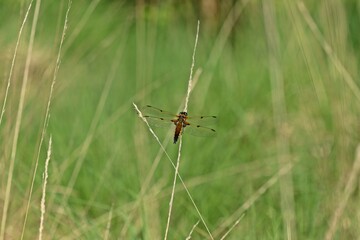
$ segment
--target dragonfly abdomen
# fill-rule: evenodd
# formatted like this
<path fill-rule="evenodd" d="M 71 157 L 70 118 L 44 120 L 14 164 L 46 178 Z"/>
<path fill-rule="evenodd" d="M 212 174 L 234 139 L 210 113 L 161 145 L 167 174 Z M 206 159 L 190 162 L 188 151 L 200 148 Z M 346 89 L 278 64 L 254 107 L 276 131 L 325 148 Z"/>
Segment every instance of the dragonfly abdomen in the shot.
<path fill-rule="evenodd" d="M 174 144 L 177 142 L 178 138 L 181 133 L 183 127 L 182 122 L 178 121 L 176 124 L 175 132 L 174 137 Z"/>

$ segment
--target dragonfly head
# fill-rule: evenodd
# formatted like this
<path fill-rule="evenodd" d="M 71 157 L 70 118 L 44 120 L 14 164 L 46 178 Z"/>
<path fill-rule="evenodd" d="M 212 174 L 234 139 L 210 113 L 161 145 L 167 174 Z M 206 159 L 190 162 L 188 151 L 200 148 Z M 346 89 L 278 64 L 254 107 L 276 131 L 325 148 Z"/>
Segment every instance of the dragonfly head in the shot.
<path fill-rule="evenodd" d="M 179 115 L 187 116 L 189 114 L 186 112 L 180 112 Z"/>

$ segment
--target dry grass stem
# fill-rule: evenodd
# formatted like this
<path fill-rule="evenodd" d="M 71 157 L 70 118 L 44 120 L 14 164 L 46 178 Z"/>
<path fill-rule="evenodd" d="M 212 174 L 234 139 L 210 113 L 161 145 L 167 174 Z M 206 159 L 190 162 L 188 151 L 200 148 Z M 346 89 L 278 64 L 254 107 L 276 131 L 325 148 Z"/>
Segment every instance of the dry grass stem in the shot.
<path fill-rule="evenodd" d="M 141 187 L 139 198 L 137 201 L 136 205 L 138 206 L 140 204 L 140 200 L 145 194 L 145 193 L 149 186 L 150 182 L 154 175 L 155 171 L 157 168 L 164 153 L 166 153 L 167 152 L 162 149 L 166 149 L 165 148 L 169 142 L 173 137 L 173 131 L 170 136 L 170 134 L 168 134 L 164 141 L 159 145 L 161 146 L 162 144 L 163 148 L 160 148 L 155 158 L 149 171 L 148 172 L 146 177 Z M 193 89 L 195 87 L 202 72 L 202 68 L 198 68 L 195 72 L 192 82 L 191 88 Z M 130 214 L 127 219 L 122 231 L 121 237 L 124 238 L 127 230 L 130 224 L 134 214 Z M 169 159 L 174 168 L 175 170 L 175 166 L 171 159 Z M 184 102 L 186 98 L 185 96 L 184 100 Z M 140 95 L 144 95 L 142 94 L 137 94 Z M 137 97 L 134 98 L 137 99 Z"/>
<path fill-rule="evenodd" d="M 193 71 L 195 63 L 195 56 L 197 47 L 199 31 L 200 23 L 200 21 L 198 20 L 196 36 L 195 41 L 192 58 L 192 62 L 190 70 L 190 74 L 188 84 L 187 93 L 185 101 L 184 112 L 187 112 L 188 104 L 191 91 L 192 91 Z"/>
<path fill-rule="evenodd" d="M 242 214 L 248 210 L 261 196 L 279 180 L 279 178 L 286 174 L 292 169 L 293 165 L 292 163 L 289 163 L 283 167 L 275 174 L 265 183 L 252 195 L 248 198 L 248 200 L 243 203 L 235 212 L 214 231 L 213 235 L 215 238 L 221 234 L 224 230 L 225 229 L 229 227 L 237 219 L 241 218 Z"/>
<path fill-rule="evenodd" d="M 235 222 L 229 229 L 220 239 L 220 240 L 224 240 L 237 225 L 238 225 L 245 215 L 245 213 L 243 213 Z"/>
<path fill-rule="evenodd" d="M 289 163 L 290 161 L 289 155 L 290 151 L 288 134 L 284 133 L 284 129 L 287 125 L 287 114 L 285 100 L 284 80 L 280 63 L 280 52 L 279 45 L 280 47 L 278 32 L 275 17 L 275 13 L 274 2 L 267 0 L 263 0 L 263 5 L 264 23 L 269 52 L 269 60 L 272 98 L 274 127 L 276 127 L 276 140 L 278 159 L 279 168 Z M 285 239 L 296 239 L 297 235 L 295 218 L 294 195 L 293 184 L 291 170 L 288 174 L 284 175 L 279 179 L 281 200 L 281 211 L 283 216 L 283 220 L 285 233 L 284 232 Z"/>
<path fill-rule="evenodd" d="M 189 81 L 187 92 L 190 93 L 195 87 L 198 82 L 199 79 L 201 74 L 202 74 L 202 68 L 198 68 L 195 72 L 195 73 L 191 81 L 191 84 Z M 188 95 L 186 95 L 183 100 L 186 104 L 186 101 L 188 101 Z M 180 109 L 181 108 L 177 109 L 180 110 Z M 187 110 L 188 109 L 184 110 L 187 111 Z"/>
<path fill-rule="evenodd" d="M 179 173 L 180 162 L 182 146 L 182 135 L 180 135 L 180 140 L 178 152 L 177 163 L 175 168 L 175 172 L 173 184 L 172 192 L 169 204 L 168 218 L 165 233 L 164 240 L 166 240 L 167 239 L 170 223 L 172 209 L 173 203 L 176 184 L 177 176 L 180 176 Z M 193 70 L 195 63 L 195 55 L 197 47 L 198 38 L 200 25 L 200 21 L 198 20 L 196 36 L 195 41 L 192 58 L 192 64 L 190 70 L 190 75 L 188 85 L 187 94 L 185 100 L 184 111 L 187 112 L 188 105 L 190 94 L 192 90 L 192 84 Z M 205 227 L 210 237 L 213 239 L 212 235 L 206 224 L 204 224 Z M 201 215 L 200 216 L 201 219 L 204 223 L 204 221 Z M 198 213 L 200 212 L 197 209 Z"/>
<path fill-rule="evenodd" d="M 192 228 L 189 234 L 185 240 L 190 240 L 193 232 L 199 223 L 201 221 L 197 221 Z"/>
<path fill-rule="evenodd" d="M 112 222 L 113 209 L 114 205 L 113 203 L 111 209 L 109 213 L 107 225 L 106 230 L 104 235 L 104 239 L 106 240 L 109 239 L 110 234 L 111 220 Z"/>
<path fill-rule="evenodd" d="M 85 25 L 88 21 L 89 19 L 101 0 L 93 0 L 88 6 L 84 14 L 72 32 L 72 33 L 69 37 L 64 51 L 65 53 L 78 36 L 83 29 Z"/>
<path fill-rule="evenodd" d="M 360 101 L 360 90 L 356 83 L 351 75 L 342 63 L 333 50 L 330 45 L 325 39 L 321 33 L 318 27 L 314 21 L 305 5 L 302 1 L 301 1 L 297 3 L 298 8 L 304 19 L 307 24 L 317 40 L 320 44 L 328 56 L 335 67 L 342 76 L 349 88 L 353 93 L 358 100 Z"/>
<path fill-rule="evenodd" d="M 167 152 L 164 146 L 156 134 L 150 126 L 148 122 L 141 112 L 138 107 L 134 102 L 133 105 L 140 118 L 144 121 L 148 128 L 151 133 L 154 137 L 158 143 L 162 151 L 166 156 L 169 160 L 175 170 L 176 167 L 173 161 Z M 152 176 L 155 171 L 155 167 L 161 158 L 159 154 L 156 158 L 156 164 L 151 167 L 150 172 L 150 173 L 145 180 L 144 184 L 140 191 L 140 196 L 139 200 L 144 195 L 147 187 L 151 180 L 150 176 Z M 130 215 L 127 220 L 120 234 L 120 238 L 125 238 L 125 235 L 128 228 L 133 217 L 133 215 Z M 137 205 L 141 202 L 139 201 L 138 200 Z"/>
<path fill-rule="evenodd" d="M 26 226 L 28 214 L 32 197 L 32 195 L 35 179 L 37 171 L 40 155 L 43 142 L 46 132 L 50 118 L 50 110 L 53 93 L 61 61 L 61 56 L 62 48 L 65 38 L 67 28 L 69 12 L 70 12 L 72 2 L 73 1 L 69 0 L 68 5 L 67 11 L 65 17 L 64 25 L 63 29 L 56 62 L 52 82 L 48 99 L 47 106 L 44 118 L 44 122 L 41 136 L 37 154 L 36 161 L 29 193 L 24 221 L 22 231 L 21 239 L 23 239 L 24 234 Z"/>
<path fill-rule="evenodd" d="M 178 154 L 174 177 L 172 189 L 169 205 L 168 217 L 167 222 L 164 239 L 166 240 L 168 235 L 168 231 L 169 229 L 171 216 L 175 191 L 177 176 L 179 172 L 180 161 L 181 157 L 182 139 L 182 133 L 180 136 L 179 143 Z"/>
<path fill-rule="evenodd" d="M 135 103 L 132 104 L 139 115 L 140 118 L 144 121 L 147 126 L 149 130 L 156 140 L 167 157 L 174 169 L 176 169 L 176 166 L 171 158 L 167 152 L 157 136 L 153 130 L 150 126 L 146 119 L 147 118 L 144 118 L 141 112 Z M 188 196 L 194 207 L 206 229 L 211 239 L 213 239 L 212 235 L 200 211 L 190 193 L 190 192 L 187 187 L 179 172 L 177 172 L 177 175 L 182 184 Z"/>
<path fill-rule="evenodd" d="M 48 175 L 48 167 L 51 156 L 52 146 L 52 137 L 50 136 L 48 149 L 47 156 L 45 163 L 45 169 L 43 178 L 44 178 L 43 188 L 41 202 L 41 208 L 40 206 L 41 212 L 40 222 L 39 233 L 39 240 L 41 240 L 43 235 L 44 221 L 44 217 L 46 210 L 45 200 L 46 194 L 46 190 Z"/>
<path fill-rule="evenodd" d="M 33 1 L 34 0 L 31 0 L 29 4 L 28 8 L 26 12 L 18 34 L 18 36 L 15 47 L 13 58 L 12 60 L 8 78 L 7 85 L 5 93 L 4 100 L 1 112 L 0 119 L 0 127 L 2 122 L 2 121 L 4 113 L 5 113 L 6 106 L 8 95 L 9 89 L 11 84 L 11 80 L 15 63 L 15 62 L 17 55 L 18 48 L 22 33 L 30 11 Z"/>
<path fill-rule="evenodd" d="M 11 190 L 12 180 L 15 162 L 19 135 L 22 118 L 23 111 L 25 99 L 25 95 L 29 76 L 30 65 L 31 61 L 37 24 L 40 10 L 41 0 L 38 0 L 36 3 L 34 15 L 31 30 L 29 43 L 26 60 L 24 72 L 22 85 L 21 87 L 19 103 L 18 110 L 15 122 L 15 127 L 14 134 L 11 151 L 10 162 L 6 187 L 5 196 L 3 207 L 1 224 L 0 235 L 0 239 L 4 239 L 7 218 L 8 210 L 11 196 Z"/>
<path fill-rule="evenodd" d="M 336 201 L 339 202 L 339 203 L 331 219 L 330 224 L 325 236 L 325 240 L 329 240 L 333 239 L 338 225 L 338 223 L 343 213 L 349 199 L 351 195 L 354 191 L 356 186 L 358 183 L 358 178 L 360 170 L 360 143 L 357 147 L 356 152 L 355 161 L 354 161 L 352 169 L 349 175 L 349 178 L 346 184 L 343 194 L 340 195 L 339 200 Z"/>
<path fill-rule="evenodd" d="M 122 59 L 121 57 L 125 48 L 127 38 L 123 38 L 119 44 L 114 57 L 115 60 L 113 61 L 105 81 L 105 85 L 104 86 L 97 106 L 89 129 L 86 137 L 81 146 L 79 150 L 78 158 L 75 165 L 62 200 L 62 204 L 66 203 L 72 192 L 78 176 L 87 155 L 88 150 L 92 142 L 94 137 L 106 103 L 110 91 L 112 86 L 113 81 L 116 77 L 117 71 Z M 56 232 L 59 221 L 56 219 L 53 226 L 51 232 L 53 236 Z M 124 23 L 123 31 L 126 31 L 129 27 L 129 21 Z M 60 203 L 60 208 L 63 207 Z"/>

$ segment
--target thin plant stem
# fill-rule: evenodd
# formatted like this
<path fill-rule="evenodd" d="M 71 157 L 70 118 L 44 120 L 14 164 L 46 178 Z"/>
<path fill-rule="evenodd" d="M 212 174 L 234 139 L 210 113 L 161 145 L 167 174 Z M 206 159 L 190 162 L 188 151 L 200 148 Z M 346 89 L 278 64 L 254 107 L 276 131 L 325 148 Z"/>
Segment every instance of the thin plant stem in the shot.
<path fill-rule="evenodd" d="M 112 218 L 114 205 L 113 203 L 111 209 L 109 213 L 108 220 L 105 233 L 104 236 L 104 240 L 110 239 L 109 238 L 110 234 L 110 230 Z"/>
<path fill-rule="evenodd" d="M 292 163 L 288 163 L 288 164 L 284 166 L 275 174 L 267 181 L 242 204 L 233 214 L 229 217 L 214 231 L 213 236 L 215 237 L 220 235 L 223 231 L 223 230 L 229 226 L 231 226 L 234 221 L 237 221 L 234 219 L 239 219 L 259 198 L 265 194 L 267 190 L 271 188 L 279 179 L 281 177 L 286 174 L 293 168 L 294 164 Z"/>
<path fill-rule="evenodd" d="M 188 105 L 190 94 L 192 90 L 193 72 L 194 67 L 195 63 L 195 56 L 197 47 L 200 24 L 200 22 L 198 19 L 197 30 L 196 35 L 194 48 L 192 58 L 192 62 L 190 70 L 190 74 L 188 84 L 187 93 L 185 101 L 184 112 L 187 112 Z"/>
<path fill-rule="evenodd" d="M 329 240 L 334 239 L 334 236 L 336 232 L 339 220 L 340 220 L 346 206 L 351 195 L 354 191 L 358 183 L 358 177 L 360 170 L 360 144 L 357 146 L 355 159 L 347 182 L 343 193 L 338 201 L 338 205 L 336 208 L 330 221 L 329 227 L 327 231 L 324 239 Z"/>
<path fill-rule="evenodd" d="M 359 102 L 360 100 L 360 89 L 351 75 L 332 48 L 331 46 L 326 40 L 322 34 L 319 29 L 309 12 L 303 1 L 299 1 L 297 4 L 298 9 L 302 16 L 304 20 L 312 32 L 314 36 L 328 56 L 334 66 L 337 70 L 342 76 L 342 78 L 348 86 L 351 91 Z"/>
<path fill-rule="evenodd" d="M 6 225 L 7 217 L 11 195 L 12 178 L 13 176 L 15 162 L 17 149 L 18 141 L 22 119 L 23 110 L 24 108 L 25 98 L 30 69 L 30 64 L 31 62 L 34 43 L 37 24 L 39 16 L 40 8 L 41 4 L 41 0 L 37 0 L 35 8 L 34 16 L 31 29 L 30 38 L 25 66 L 23 80 L 21 88 L 19 103 L 17 115 L 15 123 L 15 127 L 10 159 L 10 164 L 9 168 L 5 194 L 5 198 L 3 206 L 1 225 L 0 234 L 0 240 L 4 239 Z"/>
<path fill-rule="evenodd" d="M 201 221 L 197 221 L 192 228 L 189 234 L 185 240 L 190 240 L 193 232 L 199 223 Z"/>
<path fill-rule="evenodd" d="M 176 166 L 164 147 L 160 141 L 158 137 L 150 126 L 146 119 L 147 118 L 144 118 L 141 112 L 135 103 L 132 104 L 139 115 L 140 118 L 144 121 L 147 126 L 149 130 L 156 140 L 160 146 L 163 151 L 170 162 L 174 169 L 176 169 Z M 185 184 L 185 183 L 179 172 L 178 171 L 178 175 L 177 175 L 185 190 L 188 196 L 194 207 L 206 229 L 211 239 L 214 239 L 203 217 L 192 196 L 191 195 L 189 190 Z"/>
<path fill-rule="evenodd" d="M 169 205 L 169 208 L 167 222 L 164 239 L 166 240 L 168 235 L 169 228 L 171 216 L 173 204 L 174 199 L 176 182 L 178 173 L 179 173 L 179 169 L 181 156 L 182 142 L 182 135 L 180 135 L 179 147 L 178 152 L 177 162 L 176 164 L 174 177 L 172 189 Z"/>
<path fill-rule="evenodd" d="M 26 12 L 22 23 L 20 28 L 17 40 L 15 47 L 14 53 L 11 65 L 5 93 L 4 100 L 1 112 L 0 119 L 0 125 L 1 127 L 2 120 L 5 112 L 6 106 L 9 90 L 11 84 L 11 80 L 14 68 L 16 58 L 17 54 L 18 48 L 23 30 L 23 29 L 28 18 L 28 15 L 32 6 L 33 0 L 31 0 L 29 4 L 28 8 Z"/>
<path fill-rule="evenodd" d="M 179 173 L 180 161 L 182 146 L 182 135 L 180 135 L 180 140 L 178 153 L 177 164 L 175 168 L 175 174 L 173 184 L 172 192 L 169 204 L 168 218 L 165 233 L 164 240 L 166 240 L 167 239 L 171 216 L 173 204 L 175 188 L 176 184 L 177 176 L 179 176 L 178 171 Z M 195 55 L 197 47 L 200 24 L 200 22 L 198 19 L 197 29 L 194 47 L 192 58 L 192 62 L 190 70 L 190 74 L 188 84 L 187 94 L 185 100 L 184 112 L 187 112 L 188 105 L 190 94 L 192 90 L 192 86 L 193 70 L 195 63 Z M 212 240 L 213 239 L 212 235 L 210 231 L 206 225 L 205 224 L 206 229 L 210 236 Z M 203 220 L 201 216 L 200 216 L 202 220 Z"/>
<path fill-rule="evenodd" d="M 50 112 L 51 102 L 56 81 L 61 62 L 61 56 L 62 48 L 65 38 L 67 28 L 68 18 L 72 2 L 73 1 L 69 0 L 63 28 L 62 35 L 59 47 L 56 63 L 49 95 L 46 111 L 44 118 L 44 124 L 42 130 L 42 132 L 38 149 L 36 161 L 31 184 L 27 204 L 24 221 L 22 230 L 21 239 L 23 239 L 27 221 L 28 214 L 32 197 L 32 194 L 35 181 L 40 155 L 42 145 L 50 119 Z"/>
<path fill-rule="evenodd" d="M 245 213 L 243 213 L 238 219 L 229 229 L 220 239 L 220 240 L 224 240 L 237 225 L 238 225 L 245 215 Z"/>
<path fill-rule="evenodd" d="M 52 137 L 50 136 L 48 149 L 47 156 L 45 163 L 45 169 L 43 178 L 44 178 L 43 188 L 41 202 L 40 210 L 41 210 L 40 224 L 39 231 L 39 240 L 41 240 L 43 235 L 44 223 L 44 218 L 46 210 L 45 200 L 46 198 L 46 190 L 48 175 L 48 167 L 51 156 L 52 146 Z"/>

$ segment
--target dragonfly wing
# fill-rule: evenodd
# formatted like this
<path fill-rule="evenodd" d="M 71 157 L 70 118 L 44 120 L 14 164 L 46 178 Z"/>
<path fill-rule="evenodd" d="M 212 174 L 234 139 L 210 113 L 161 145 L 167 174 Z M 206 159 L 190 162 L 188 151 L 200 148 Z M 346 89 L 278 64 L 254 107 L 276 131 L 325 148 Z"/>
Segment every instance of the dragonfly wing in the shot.
<path fill-rule="evenodd" d="M 151 126 L 158 127 L 168 127 L 174 124 L 172 121 L 174 119 L 168 118 L 159 117 L 144 115 L 145 118 Z"/>
<path fill-rule="evenodd" d="M 141 108 L 141 113 L 142 111 L 143 115 L 155 116 L 160 117 L 168 117 L 175 118 L 176 116 L 177 115 L 167 111 L 165 111 L 161 109 L 150 105 L 147 105 Z"/>
<path fill-rule="evenodd" d="M 217 123 L 218 119 L 216 116 L 191 116 L 187 118 L 192 124 L 196 124 L 201 126 L 202 125 L 213 125 Z"/>
<path fill-rule="evenodd" d="M 147 120 L 150 125 L 156 127 L 169 127 L 177 117 L 178 116 L 172 113 L 150 105 L 147 105 L 143 107 L 142 106 L 141 111 L 143 115 Z"/>
<path fill-rule="evenodd" d="M 194 136 L 205 137 L 212 137 L 216 136 L 217 133 L 215 129 L 210 128 L 199 125 L 193 124 L 189 124 L 191 125 L 187 125 L 183 130 L 183 131 L 185 134 L 189 134 Z"/>

